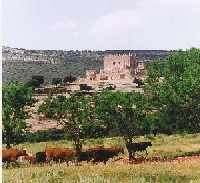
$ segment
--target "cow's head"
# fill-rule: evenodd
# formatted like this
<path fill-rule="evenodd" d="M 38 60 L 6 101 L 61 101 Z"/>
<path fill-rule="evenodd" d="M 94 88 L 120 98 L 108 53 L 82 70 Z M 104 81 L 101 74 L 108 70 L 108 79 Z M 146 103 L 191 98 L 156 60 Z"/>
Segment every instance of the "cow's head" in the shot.
<path fill-rule="evenodd" d="M 21 157 L 22 156 L 28 156 L 27 151 L 26 153 L 26 149 L 22 149 Z"/>
<path fill-rule="evenodd" d="M 148 147 L 149 146 L 152 146 L 152 143 L 151 142 L 147 142 Z"/>

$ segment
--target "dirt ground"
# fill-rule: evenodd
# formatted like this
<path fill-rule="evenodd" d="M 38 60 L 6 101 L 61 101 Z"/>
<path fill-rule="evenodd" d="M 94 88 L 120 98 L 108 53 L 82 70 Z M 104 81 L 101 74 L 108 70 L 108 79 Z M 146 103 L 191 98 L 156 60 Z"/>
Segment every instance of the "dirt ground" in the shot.
<path fill-rule="evenodd" d="M 195 156 L 191 156 L 175 157 L 170 158 L 162 157 L 135 157 L 135 159 L 131 161 L 128 160 L 128 158 L 120 157 L 117 158 L 112 161 L 120 163 L 138 164 L 145 163 L 160 162 L 164 162 L 181 163 L 200 163 L 200 155 L 193 155 Z"/>
<path fill-rule="evenodd" d="M 106 163 L 109 164 L 113 163 L 120 164 L 138 164 L 155 163 L 168 162 L 176 164 L 180 163 L 181 164 L 193 164 L 200 163 L 200 155 L 193 155 L 193 156 L 175 157 L 170 158 L 160 157 L 142 157 L 135 157 L 135 159 L 131 161 L 127 158 L 120 156 L 113 159 L 111 159 Z M 84 166 L 84 165 L 88 164 L 85 162 L 81 162 L 80 164 Z M 66 166 L 66 163 L 62 163 L 61 166 Z M 99 164 L 103 165 L 101 161 Z"/>

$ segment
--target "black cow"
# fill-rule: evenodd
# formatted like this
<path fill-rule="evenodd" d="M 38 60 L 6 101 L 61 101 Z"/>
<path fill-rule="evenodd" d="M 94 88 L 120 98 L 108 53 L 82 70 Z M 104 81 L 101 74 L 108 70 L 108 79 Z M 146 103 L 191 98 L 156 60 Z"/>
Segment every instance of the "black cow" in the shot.
<path fill-rule="evenodd" d="M 147 150 L 148 146 L 152 146 L 152 143 L 150 142 L 140 142 L 138 143 L 132 143 L 132 148 L 134 152 L 138 151 L 142 152 L 140 151 L 145 151 L 147 156 L 148 154 Z"/>
<path fill-rule="evenodd" d="M 90 150 L 92 149 L 90 149 L 86 151 L 88 154 L 88 156 L 91 161 L 92 158 L 92 163 L 100 162 L 104 162 L 105 165 L 106 163 L 109 159 L 110 158 L 114 158 L 112 157 L 118 156 L 119 152 L 124 153 L 124 149 L 123 148 L 115 147 L 111 147 L 109 148 L 98 148 Z"/>
<path fill-rule="evenodd" d="M 145 151 L 147 156 L 148 154 L 147 150 L 148 146 L 152 146 L 152 143 L 150 142 L 140 142 L 138 143 L 127 143 L 126 146 L 129 153 L 129 159 L 132 159 L 133 158 L 132 154 L 134 153 L 135 155 L 135 152 L 139 151 L 142 152 L 140 151 Z"/>
<path fill-rule="evenodd" d="M 79 161 L 85 161 L 89 162 L 90 160 L 89 153 L 84 151 L 81 151 L 79 155 Z"/>
<path fill-rule="evenodd" d="M 46 161 L 46 157 L 47 157 L 45 152 L 37 152 L 36 155 L 36 163 L 45 163 Z"/>

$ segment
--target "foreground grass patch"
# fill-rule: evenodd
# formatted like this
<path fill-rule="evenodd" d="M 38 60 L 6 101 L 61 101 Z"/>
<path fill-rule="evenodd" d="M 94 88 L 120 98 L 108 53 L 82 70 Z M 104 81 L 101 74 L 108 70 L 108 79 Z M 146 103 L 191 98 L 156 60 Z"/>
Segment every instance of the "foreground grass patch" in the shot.
<path fill-rule="evenodd" d="M 151 182 L 153 183 L 176 182 L 181 183 L 196 182 L 200 182 L 200 165 L 186 164 L 177 164 L 166 162 L 168 163 L 151 163 L 136 165 L 122 164 L 112 163 L 105 165 L 101 164 L 97 165 L 91 165 L 85 164 L 82 166 L 58 166 L 58 165 L 38 167 L 37 166 L 27 167 L 16 169 L 9 169 L 3 171 L 3 182 L 9 182 L 16 183 L 20 182 L 27 183 L 31 182 L 56 183 L 62 182 L 91 183 L 125 183 Z"/>

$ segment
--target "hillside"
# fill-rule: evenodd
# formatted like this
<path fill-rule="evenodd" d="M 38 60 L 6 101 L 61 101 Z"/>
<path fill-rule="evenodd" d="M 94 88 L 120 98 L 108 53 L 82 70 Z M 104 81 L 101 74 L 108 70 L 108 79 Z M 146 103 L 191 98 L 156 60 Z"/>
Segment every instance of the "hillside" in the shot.
<path fill-rule="evenodd" d="M 93 69 L 98 70 L 103 69 L 103 57 L 108 54 L 136 54 L 137 60 L 138 62 L 143 61 L 147 62 L 154 59 L 159 58 L 166 59 L 167 55 L 172 54 L 176 52 L 176 50 L 114 50 L 97 51 L 85 50 L 81 50 L 83 51 L 75 50 L 76 51 L 71 50 L 67 51 L 63 50 L 28 50 L 20 48 L 12 48 L 3 46 L 2 51 L 2 72 L 3 70 L 2 78 L 3 84 L 7 84 L 14 78 L 18 79 L 24 83 L 25 83 L 29 80 L 34 76 L 44 76 L 45 84 L 51 84 L 54 78 L 58 78 L 62 79 L 67 76 L 70 75 L 78 77 L 85 77 L 85 70 Z"/>

